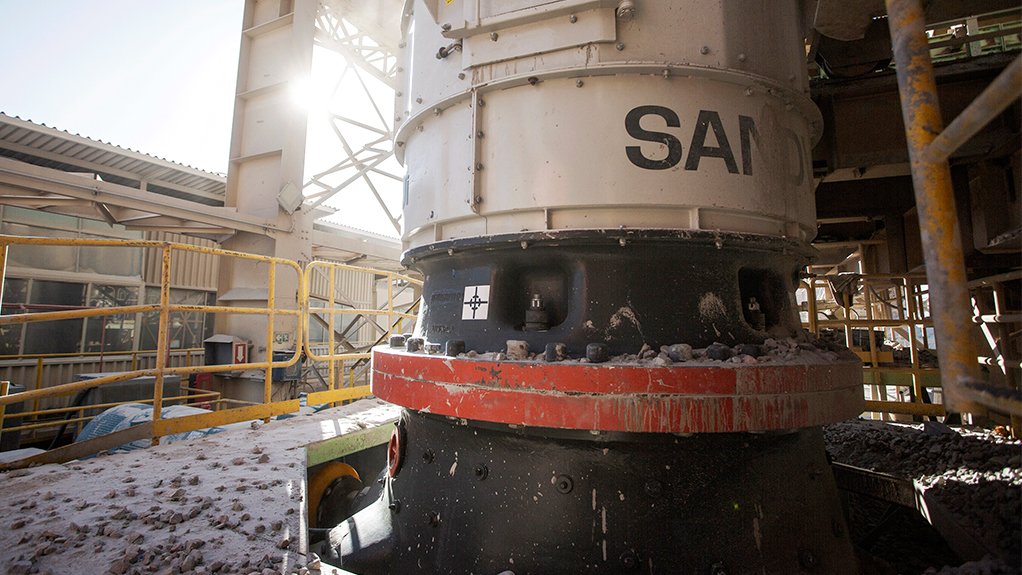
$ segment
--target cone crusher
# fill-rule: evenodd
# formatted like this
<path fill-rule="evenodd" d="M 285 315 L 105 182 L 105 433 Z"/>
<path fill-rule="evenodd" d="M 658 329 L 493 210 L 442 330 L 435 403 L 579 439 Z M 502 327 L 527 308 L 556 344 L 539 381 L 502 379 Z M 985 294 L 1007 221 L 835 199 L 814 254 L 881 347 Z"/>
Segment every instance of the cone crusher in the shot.
<path fill-rule="evenodd" d="M 613 574 L 857 573 L 855 558 L 824 449 L 821 426 L 862 412 L 861 367 L 854 355 L 813 341 L 802 331 L 795 293 L 816 229 L 810 149 L 822 129 L 820 114 L 808 97 L 801 5 L 796 1 L 415 0 L 405 5 L 395 150 L 407 169 L 404 193 L 404 263 L 425 277 L 416 329 L 372 351 L 372 393 L 405 408 L 388 447 L 388 466 L 354 513 L 330 531 L 323 548 L 328 557 L 354 573 Z"/>

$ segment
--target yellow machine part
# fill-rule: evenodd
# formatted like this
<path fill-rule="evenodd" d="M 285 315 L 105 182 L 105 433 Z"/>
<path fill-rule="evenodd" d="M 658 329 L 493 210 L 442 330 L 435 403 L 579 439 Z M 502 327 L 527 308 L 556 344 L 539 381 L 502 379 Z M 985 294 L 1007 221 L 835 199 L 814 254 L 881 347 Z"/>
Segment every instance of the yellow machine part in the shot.
<path fill-rule="evenodd" d="M 347 464 L 339 462 L 331 462 L 326 464 L 310 478 L 308 488 L 308 517 L 309 527 L 317 527 L 318 508 L 328 488 L 338 479 L 345 476 L 350 476 L 360 481 L 360 477 L 355 469 Z"/>

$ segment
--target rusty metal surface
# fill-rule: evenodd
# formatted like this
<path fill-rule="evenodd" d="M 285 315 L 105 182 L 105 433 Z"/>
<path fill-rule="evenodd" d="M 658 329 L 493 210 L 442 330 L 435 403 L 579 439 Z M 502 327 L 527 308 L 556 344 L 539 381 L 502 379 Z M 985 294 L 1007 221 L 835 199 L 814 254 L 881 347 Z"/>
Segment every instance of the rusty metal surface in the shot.
<path fill-rule="evenodd" d="M 839 421 L 859 415 L 863 409 L 860 363 L 847 361 L 824 364 L 788 364 L 728 367 L 708 365 L 663 367 L 625 365 L 490 361 L 426 356 L 383 348 L 374 349 L 372 390 L 375 396 L 419 411 L 510 424 L 560 428 L 636 432 L 728 432 L 799 428 Z"/>
<path fill-rule="evenodd" d="M 953 411 L 983 411 L 979 407 L 963 398 L 959 390 L 964 382 L 979 380 L 976 346 L 967 327 L 971 324 L 971 311 L 960 231 L 954 199 L 950 170 L 946 161 L 933 161 L 925 151 L 942 129 L 936 85 L 930 58 L 923 8 L 920 0 L 886 0 L 897 69 L 897 75 L 910 158 L 931 300 L 931 310 L 936 330 L 946 407 Z"/>

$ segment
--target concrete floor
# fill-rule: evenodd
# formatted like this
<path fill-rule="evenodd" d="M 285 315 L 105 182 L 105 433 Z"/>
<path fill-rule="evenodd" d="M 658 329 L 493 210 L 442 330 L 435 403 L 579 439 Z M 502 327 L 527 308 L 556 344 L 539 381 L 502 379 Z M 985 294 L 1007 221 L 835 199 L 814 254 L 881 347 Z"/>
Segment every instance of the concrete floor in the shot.
<path fill-rule="evenodd" d="M 397 418 L 400 408 L 371 398 L 321 412 L 191 440 L 85 460 L 13 471 L 0 475 L 0 571 L 14 575 L 20 573 L 80 574 L 105 573 L 255 573 L 262 574 L 303 572 L 310 558 L 306 556 L 306 445 L 387 424 Z"/>

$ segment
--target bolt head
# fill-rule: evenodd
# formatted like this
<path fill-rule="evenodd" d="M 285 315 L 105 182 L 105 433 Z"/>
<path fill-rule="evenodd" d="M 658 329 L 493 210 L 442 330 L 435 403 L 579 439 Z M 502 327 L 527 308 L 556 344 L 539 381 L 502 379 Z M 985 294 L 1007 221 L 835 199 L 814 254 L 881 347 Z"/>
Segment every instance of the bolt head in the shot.
<path fill-rule="evenodd" d="M 633 552 L 627 551 L 620 556 L 620 560 L 622 567 L 628 570 L 634 569 L 639 566 L 639 560 L 637 555 Z"/>
<path fill-rule="evenodd" d="M 815 555 L 811 551 L 804 549 L 799 552 L 799 562 L 802 567 L 808 570 L 810 570 L 818 566 L 818 561 Z"/>
<path fill-rule="evenodd" d="M 488 474 L 488 467 L 485 465 L 479 465 L 474 469 L 474 473 L 478 480 L 482 481 L 487 478 Z"/>
<path fill-rule="evenodd" d="M 609 350 L 606 344 L 599 342 L 586 344 L 586 359 L 591 363 L 601 363 L 606 362 L 609 358 Z"/>

